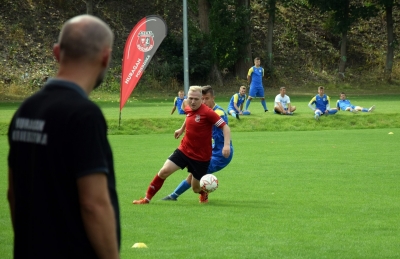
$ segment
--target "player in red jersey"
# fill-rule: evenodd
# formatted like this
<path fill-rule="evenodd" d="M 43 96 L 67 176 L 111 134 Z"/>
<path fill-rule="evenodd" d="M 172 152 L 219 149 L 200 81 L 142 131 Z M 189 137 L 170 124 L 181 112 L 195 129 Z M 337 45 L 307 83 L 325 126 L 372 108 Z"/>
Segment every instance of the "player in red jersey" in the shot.
<path fill-rule="evenodd" d="M 148 188 L 145 197 L 138 200 L 134 200 L 132 204 L 148 204 L 153 197 L 161 188 L 166 178 L 178 170 L 187 167 L 189 172 L 193 175 L 191 184 L 192 188 L 195 193 L 200 193 L 200 202 L 202 197 L 208 195 L 200 187 L 199 181 L 207 172 L 212 153 L 212 126 L 214 125 L 222 129 L 224 137 L 224 146 L 222 152 L 224 157 L 229 157 L 230 153 L 230 129 L 223 119 L 211 109 L 202 103 L 202 88 L 198 86 L 193 86 L 189 88 L 187 104 L 185 108 L 186 118 L 181 128 L 175 131 L 174 135 L 177 140 L 185 130 L 186 133 L 179 146 L 174 152 L 166 161 L 163 166 L 153 179 Z"/>

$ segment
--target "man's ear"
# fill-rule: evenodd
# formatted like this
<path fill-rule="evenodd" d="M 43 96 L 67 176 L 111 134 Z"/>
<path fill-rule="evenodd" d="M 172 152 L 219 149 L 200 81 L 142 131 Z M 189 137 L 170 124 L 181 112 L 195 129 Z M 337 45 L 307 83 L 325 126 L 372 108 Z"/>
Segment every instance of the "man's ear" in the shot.
<path fill-rule="evenodd" d="M 58 62 L 60 62 L 60 45 L 58 44 L 54 44 L 53 49 L 53 54 L 55 58 L 57 61 Z"/>

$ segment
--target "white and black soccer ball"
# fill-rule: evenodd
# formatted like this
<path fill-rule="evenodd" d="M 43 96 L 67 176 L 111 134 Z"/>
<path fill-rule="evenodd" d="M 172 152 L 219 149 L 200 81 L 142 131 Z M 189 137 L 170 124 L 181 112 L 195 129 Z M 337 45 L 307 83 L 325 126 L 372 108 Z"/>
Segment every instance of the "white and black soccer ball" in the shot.
<path fill-rule="evenodd" d="M 212 174 L 205 174 L 200 180 L 200 186 L 202 190 L 208 193 L 210 193 L 214 191 L 218 188 L 218 179 Z"/>

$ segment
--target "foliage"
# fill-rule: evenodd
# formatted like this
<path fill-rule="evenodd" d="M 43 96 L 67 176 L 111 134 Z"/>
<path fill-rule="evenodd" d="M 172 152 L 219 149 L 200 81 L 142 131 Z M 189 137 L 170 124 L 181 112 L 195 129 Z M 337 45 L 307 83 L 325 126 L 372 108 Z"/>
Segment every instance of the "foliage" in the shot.
<path fill-rule="evenodd" d="M 209 19 L 210 21 L 210 39 L 212 47 L 212 53 L 213 61 L 221 68 L 232 68 L 239 58 L 246 58 L 241 56 L 239 50 L 249 42 L 249 36 L 244 34 L 244 28 L 249 22 L 246 18 L 248 14 L 249 10 L 243 6 L 237 5 L 235 0 L 226 1 L 228 0 L 215 0 L 211 2 L 211 7 Z"/>
<path fill-rule="evenodd" d="M 366 3 L 353 2 L 349 0 L 308 0 L 312 7 L 313 6 L 318 7 L 321 12 L 323 13 L 327 12 L 330 13 L 330 17 L 327 21 L 327 26 L 333 33 L 340 34 L 345 31 L 348 31 L 352 25 L 359 19 L 367 19 L 376 15 L 377 11 L 376 6 Z"/>
<path fill-rule="evenodd" d="M 38 1 L 26 0 L 19 1 L 3 0 L 0 5 L 0 90 L 6 93 L 10 87 L 24 87 L 19 92 L 34 92 L 48 76 L 53 76 L 58 67 L 52 56 L 52 46 L 56 41 L 61 24 L 70 17 L 87 12 L 83 0 L 59 1 L 42 0 Z M 278 15 L 275 25 L 273 46 L 275 67 L 275 79 L 265 79 L 264 86 L 269 87 L 289 86 L 298 87 L 319 84 L 336 83 L 333 74 L 337 70 L 338 50 L 340 39 L 330 28 L 335 27 L 332 11 L 321 12 L 304 0 L 286 2 L 278 1 L 277 9 Z M 167 91 L 181 88 L 183 79 L 182 18 L 182 1 L 163 0 L 151 1 L 106 0 L 108 1 L 96 1 L 93 12 L 110 24 L 116 36 L 110 73 L 106 79 L 103 89 L 108 92 L 117 92 L 119 87 L 121 59 L 126 38 L 137 21 L 149 14 L 157 14 L 163 17 L 168 25 L 168 34 L 144 74 L 137 89 L 143 93 L 164 89 Z M 251 1 L 251 18 L 248 22 L 240 17 L 247 11 L 240 8 L 233 8 L 237 1 L 229 0 L 210 1 L 212 9 L 210 20 L 215 22 L 213 36 L 209 38 L 201 34 L 198 28 L 197 0 L 189 0 L 189 65 L 190 81 L 201 84 L 205 82 L 213 84 L 208 77 L 211 66 L 216 60 L 221 69 L 226 67 L 233 72 L 224 78 L 227 91 L 236 91 L 236 81 L 232 65 L 240 56 L 238 51 L 241 45 L 250 40 L 253 56 L 261 56 L 262 60 L 266 60 L 266 42 L 268 13 L 262 0 Z M 384 13 L 380 11 L 378 15 L 366 20 L 356 20 L 349 32 L 348 57 L 346 83 L 368 84 L 372 81 L 380 86 L 385 62 L 386 40 Z M 394 55 L 393 72 L 393 84 L 397 84 L 400 74 L 399 55 Z M 251 35 L 244 35 L 242 27 L 247 22 L 251 23 Z M 400 19 L 398 7 L 394 1 L 393 14 L 395 22 Z M 373 0 L 373 4 L 390 3 L 390 0 Z M 399 35 L 399 26 L 394 26 L 394 34 Z M 358 4 L 363 1 L 353 1 Z"/>

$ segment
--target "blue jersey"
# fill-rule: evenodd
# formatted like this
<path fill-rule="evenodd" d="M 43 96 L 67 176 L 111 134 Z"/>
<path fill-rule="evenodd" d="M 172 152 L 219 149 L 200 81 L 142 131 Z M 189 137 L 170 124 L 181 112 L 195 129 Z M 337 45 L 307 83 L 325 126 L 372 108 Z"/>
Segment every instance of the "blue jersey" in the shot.
<path fill-rule="evenodd" d="M 185 114 L 184 110 L 182 109 L 182 105 L 183 101 L 187 98 L 186 97 L 185 95 L 183 99 L 182 99 L 178 97 L 175 97 L 174 101 L 174 105 L 177 107 L 179 114 Z"/>
<path fill-rule="evenodd" d="M 250 68 L 248 72 L 248 76 L 251 76 L 251 81 L 250 88 L 252 87 L 256 87 L 263 88 L 262 79 L 262 78 L 264 75 L 264 69 L 261 67 L 256 67 L 254 66 Z"/>
<path fill-rule="evenodd" d="M 326 110 L 330 108 L 330 100 L 329 96 L 328 96 L 324 94 L 322 97 L 319 95 L 315 95 L 317 96 L 313 97 L 309 103 L 309 106 L 314 105 L 315 105 L 315 108 L 320 110 L 320 111 L 324 113 Z"/>
<path fill-rule="evenodd" d="M 246 95 L 241 96 L 238 92 L 231 97 L 230 102 L 228 106 L 228 113 L 231 110 L 233 110 L 237 112 L 239 112 L 240 111 L 236 110 L 234 104 L 236 103 L 237 106 L 240 110 L 240 106 L 244 103 L 246 99 Z"/>
<path fill-rule="evenodd" d="M 214 125 L 213 126 L 212 134 L 213 142 L 213 153 L 215 149 L 216 150 L 222 150 L 222 149 L 224 145 L 224 137 L 222 129 L 219 128 Z M 228 123 L 228 118 L 227 114 L 224 110 L 223 108 L 216 104 L 215 105 L 213 108 L 214 111 L 224 120 L 227 125 Z"/>
<path fill-rule="evenodd" d="M 354 109 L 354 107 L 349 100 L 338 100 L 337 103 L 337 105 L 336 105 L 338 109 L 345 111 L 347 111 L 345 110 L 349 107 L 353 109 Z"/>
<path fill-rule="evenodd" d="M 230 156 L 226 159 L 222 154 L 222 150 L 224 146 L 224 139 L 223 130 L 215 126 L 213 126 L 212 134 L 213 142 L 213 146 L 212 155 L 207 173 L 214 173 L 221 170 L 227 166 L 230 162 L 232 159 L 234 151 L 233 149 L 232 142 L 230 142 Z M 228 117 L 226 113 L 221 107 L 216 104 L 213 108 L 214 111 L 224 120 L 227 125 L 228 123 Z"/>

